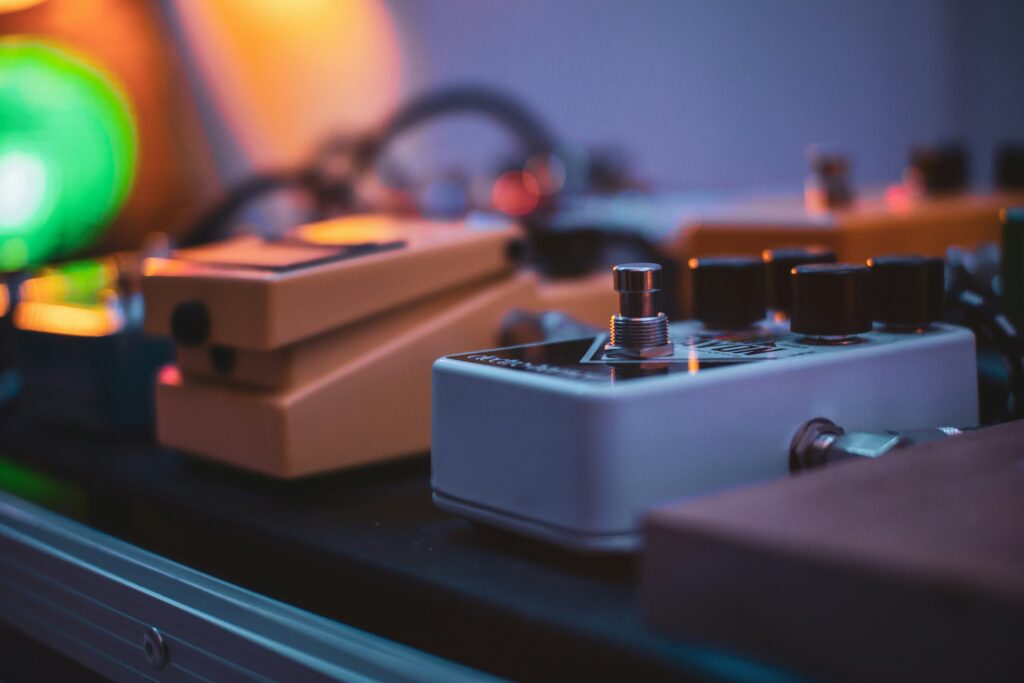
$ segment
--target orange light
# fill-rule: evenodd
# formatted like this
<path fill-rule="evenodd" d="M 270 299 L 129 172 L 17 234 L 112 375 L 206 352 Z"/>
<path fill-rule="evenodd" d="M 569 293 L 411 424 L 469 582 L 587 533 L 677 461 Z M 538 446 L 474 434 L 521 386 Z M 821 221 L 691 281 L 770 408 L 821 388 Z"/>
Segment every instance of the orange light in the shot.
<path fill-rule="evenodd" d="M 325 136 L 342 132 L 361 131 L 375 124 L 397 105 L 399 99 L 401 59 L 396 29 L 383 0 L 203 0 L 173 3 L 202 77 L 250 160 L 256 165 L 285 165 L 300 162 Z"/>
<path fill-rule="evenodd" d="M 692 375 L 697 373 L 700 368 L 699 360 L 696 349 L 695 347 L 691 346 L 689 350 L 688 359 L 688 373 Z"/>
<path fill-rule="evenodd" d="M 295 231 L 300 240 L 313 244 L 338 246 L 390 241 L 403 238 L 401 232 L 396 228 L 394 220 L 385 216 L 375 215 L 362 215 L 345 217 L 333 220 L 302 226 Z"/>
<path fill-rule="evenodd" d="M 14 314 L 14 324 L 20 329 L 24 330 L 72 336 L 91 337 L 107 336 L 121 329 L 124 320 L 116 309 L 104 305 L 90 306 L 77 306 L 38 301 L 22 301 L 16 308 Z"/>
<path fill-rule="evenodd" d="M 118 274 L 117 268 L 112 258 L 88 263 L 95 266 L 95 270 L 89 274 L 87 279 L 77 277 L 75 273 L 71 273 L 55 268 L 43 269 L 38 276 L 25 280 L 20 287 L 21 299 L 25 301 L 65 303 L 69 300 L 77 300 L 92 299 L 102 290 L 114 284 Z"/>
<path fill-rule="evenodd" d="M 0 0 L 0 13 L 12 12 L 27 9 L 36 5 L 41 4 L 44 0 Z"/>
<path fill-rule="evenodd" d="M 190 264 L 173 259 L 157 257 L 149 257 L 144 260 L 142 266 L 142 273 L 144 277 L 155 275 L 170 275 L 187 272 L 195 267 Z"/>
<path fill-rule="evenodd" d="M 6 316 L 9 306 L 9 295 L 8 286 L 0 284 L 0 317 Z"/>

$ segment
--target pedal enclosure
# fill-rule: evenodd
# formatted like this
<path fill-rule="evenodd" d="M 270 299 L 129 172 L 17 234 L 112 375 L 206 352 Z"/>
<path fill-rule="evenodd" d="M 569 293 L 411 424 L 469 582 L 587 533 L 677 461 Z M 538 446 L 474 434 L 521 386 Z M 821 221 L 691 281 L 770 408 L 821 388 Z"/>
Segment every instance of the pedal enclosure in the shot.
<path fill-rule="evenodd" d="M 493 343 L 504 311 L 528 302 L 535 286 L 534 277 L 524 275 L 495 282 L 487 281 L 356 324 L 297 346 L 270 353 L 243 351 L 230 378 L 216 380 L 215 371 L 192 369 L 164 375 L 157 388 L 158 436 L 161 443 L 236 466 L 287 479 L 424 452 L 430 443 L 430 370 L 432 361 L 445 352 L 468 344 Z M 281 382 L 282 388 L 259 388 Z"/>
<path fill-rule="evenodd" d="M 210 319 L 206 336 L 200 343 L 178 343 L 176 365 L 161 374 L 156 387 L 158 441 L 199 456 L 280 478 L 299 477 L 421 453 L 430 446 L 431 364 L 444 353 L 496 345 L 503 317 L 511 309 L 542 310 L 556 308 L 590 321 L 603 318 L 615 300 L 605 277 L 543 283 L 536 275 L 517 271 L 513 255 L 522 232 L 510 223 L 479 230 L 463 224 L 362 216 L 303 226 L 277 242 L 248 236 L 176 253 L 173 258 L 149 261 L 144 285 L 147 332 L 170 336 L 175 310 L 183 304 L 202 307 Z"/>
<path fill-rule="evenodd" d="M 673 326 L 674 354 L 667 359 L 613 363 L 602 357 L 606 337 L 459 354 L 442 358 L 433 365 L 432 483 L 435 502 L 442 508 L 482 522 L 579 550 L 632 551 L 640 546 L 640 523 L 644 511 L 656 504 L 787 475 L 790 442 L 802 422 L 823 416 L 854 430 L 976 425 L 978 415 L 973 334 L 964 329 L 942 324 L 923 334 L 868 333 L 861 343 L 843 346 L 809 346 L 788 332 L 763 330 L 755 334 L 702 335 L 691 322 Z"/>
<path fill-rule="evenodd" d="M 429 447 L 431 362 L 445 352 L 495 343 L 503 314 L 511 308 L 529 308 L 537 299 L 537 277 L 516 273 L 510 247 L 521 235 L 513 225 L 475 231 L 461 225 L 367 217 L 305 226 L 277 243 L 248 236 L 175 254 L 175 258 L 149 262 L 143 286 L 147 304 L 146 329 L 155 334 L 171 334 L 174 312 L 183 302 L 204 307 L 210 323 L 202 343 L 178 343 L 177 365 L 161 373 L 157 385 L 157 433 L 160 443 L 200 456 L 277 477 L 297 477 L 424 452 Z"/>

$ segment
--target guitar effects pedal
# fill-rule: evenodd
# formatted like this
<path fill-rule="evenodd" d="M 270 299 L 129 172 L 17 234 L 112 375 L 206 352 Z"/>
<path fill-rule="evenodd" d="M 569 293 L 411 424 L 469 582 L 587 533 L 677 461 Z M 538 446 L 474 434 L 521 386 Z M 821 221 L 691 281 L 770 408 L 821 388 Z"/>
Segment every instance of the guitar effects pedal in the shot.
<path fill-rule="evenodd" d="M 666 268 L 669 314 L 674 318 L 693 315 L 693 295 L 686 265 L 690 259 L 725 253 L 758 256 L 764 251 L 792 245 L 819 245 L 845 262 L 861 262 L 878 253 L 911 253 L 943 257 L 950 246 L 972 249 L 1000 239 L 1000 211 L 1024 203 L 1024 188 L 1011 173 L 991 191 L 974 190 L 968 186 L 963 154 L 955 148 L 914 149 L 903 182 L 880 188 L 853 188 L 847 176 L 849 164 L 842 156 L 812 157 L 812 174 L 804 194 L 738 193 L 704 193 L 597 196 L 566 204 L 554 224 L 556 229 L 566 231 L 596 224 L 608 233 L 635 235 L 655 246 L 666 262 L 679 266 L 676 277 Z"/>
<path fill-rule="evenodd" d="M 177 343 L 177 364 L 161 374 L 157 388 L 157 432 L 160 442 L 200 456 L 278 477 L 291 478 L 423 452 L 430 447 L 430 363 L 443 353 L 497 343 L 503 316 L 512 309 L 541 310 L 555 305 L 583 317 L 609 294 L 584 281 L 551 287 L 517 268 L 516 250 L 521 231 L 509 224 L 475 229 L 466 225 L 362 216 L 303 226 L 276 242 L 248 236 L 176 252 L 172 258 L 149 260 L 143 284 L 146 305 L 145 328 L 149 333 L 173 337 Z"/>
<path fill-rule="evenodd" d="M 701 293 L 700 319 L 671 324 L 658 309 L 660 266 L 630 263 L 613 269 L 620 303 L 609 333 L 580 339 L 450 355 L 434 363 L 432 482 L 435 502 L 442 508 L 482 522 L 580 550 L 629 551 L 639 547 L 642 513 L 653 505 L 787 474 L 793 434 L 811 418 L 827 418 L 859 430 L 975 424 L 978 417 L 974 339 L 968 330 L 935 322 L 935 289 L 941 294 L 941 278 L 934 279 L 934 259 L 889 259 L 882 282 L 902 282 L 905 290 L 887 298 L 883 323 L 873 314 L 872 273 L 866 266 L 826 263 L 793 268 L 790 323 L 766 320 L 761 261 L 743 258 L 691 264 L 715 291 Z M 732 286 L 750 280 L 746 289 Z"/>

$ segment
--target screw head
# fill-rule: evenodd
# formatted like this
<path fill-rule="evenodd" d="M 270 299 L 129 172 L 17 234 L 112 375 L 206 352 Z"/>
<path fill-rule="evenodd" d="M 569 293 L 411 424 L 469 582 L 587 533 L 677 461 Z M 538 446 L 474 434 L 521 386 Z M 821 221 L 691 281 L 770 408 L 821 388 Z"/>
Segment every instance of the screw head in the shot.
<path fill-rule="evenodd" d="M 160 632 L 155 627 L 150 627 L 145 632 L 143 638 L 143 650 L 146 660 L 153 668 L 158 669 L 162 668 L 165 664 L 167 659 L 167 648 Z"/>

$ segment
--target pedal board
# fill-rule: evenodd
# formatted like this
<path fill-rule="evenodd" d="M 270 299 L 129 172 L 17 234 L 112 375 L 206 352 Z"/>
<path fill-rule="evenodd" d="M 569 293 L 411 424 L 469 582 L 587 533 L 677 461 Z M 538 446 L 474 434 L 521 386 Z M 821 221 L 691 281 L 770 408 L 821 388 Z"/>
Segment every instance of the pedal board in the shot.
<path fill-rule="evenodd" d="M 631 264 L 615 268 L 621 313 L 612 317 L 611 334 L 568 341 L 450 355 L 435 362 L 432 473 L 433 498 L 440 507 L 476 520 L 579 550 L 628 551 L 639 547 L 641 515 L 656 504 L 785 475 L 790 470 L 789 450 L 795 431 L 810 418 L 825 417 L 864 430 L 976 424 L 978 415 L 973 335 L 967 329 L 916 319 L 912 327 L 872 324 L 869 270 L 865 267 L 833 264 L 800 266 L 795 274 L 792 324 L 765 321 L 762 297 L 759 322 L 738 330 L 716 330 L 697 320 L 670 325 L 653 304 L 660 286 L 657 265 Z M 905 296 L 907 312 L 922 311 L 917 296 Z"/>

